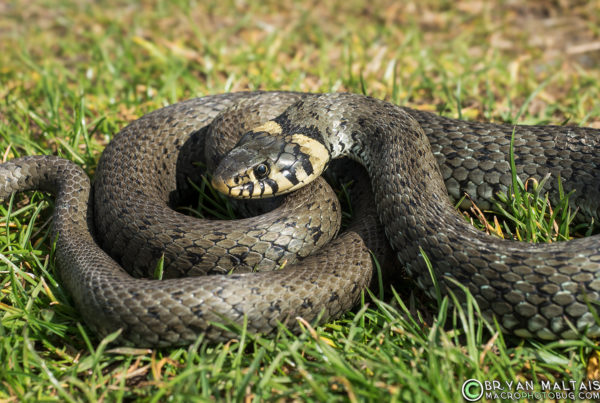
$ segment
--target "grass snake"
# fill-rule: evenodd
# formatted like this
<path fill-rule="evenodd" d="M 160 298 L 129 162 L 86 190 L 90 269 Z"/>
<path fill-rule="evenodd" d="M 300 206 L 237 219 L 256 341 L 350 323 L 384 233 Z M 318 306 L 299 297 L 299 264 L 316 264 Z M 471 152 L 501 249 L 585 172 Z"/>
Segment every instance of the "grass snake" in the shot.
<path fill-rule="evenodd" d="M 121 328 L 123 339 L 138 345 L 158 346 L 188 344 L 202 334 L 209 340 L 224 340 L 234 334 L 217 323 L 247 323 L 251 331 L 270 332 L 281 322 L 297 327 L 296 317 L 325 320 L 339 316 L 354 304 L 371 279 L 372 263 L 366 248 L 381 250 L 377 221 L 362 203 L 359 216 L 349 229 L 316 253 L 308 251 L 336 235 L 339 208 L 323 180 L 316 179 L 334 157 L 348 156 L 359 161 L 368 171 L 379 218 L 400 262 L 426 291 L 433 294 L 432 281 L 419 251 L 425 251 L 443 285 L 461 293 L 454 281 L 468 287 L 486 316 L 495 316 L 504 330 L 523 337 L 550 339 L 574 337 L 580 330 L 596 336 L 600 332 L 587 303 L 597 301 L 600 288 L 600 253 L 598 236 L 545 245 L 499 240 L 474 229 L 455 211 L 447 194 L 457 199 L 466 191 L 484 208 L 490 203 L 494 194 L 511 184 L 508 148 L 513 126 L 455 120 L 354 94 L 306 94 L 271 92 L 249 92 L 209 96 L 181 102 L 148 114 L 123 129 L 106 148 L 98 165 L 92 196 L 87 175 L 73 163 L 51 156 L 23 157 L 0 165 L 0 198 L 27 189 L 47 190 L 58 194 L 52 225 L 56 240 L 56 260 L 61 279 L 87 324 L 101 336 Z M 576 190 L 572 200 L 587 217 L 598 218 L 600 163 L 598 130 L 577 127 L 517 126 L 515 146 L 518 174 L 523 179 L 551 174 L 564 180 L 565 191 Z M 231 222 L 198 222 L 169 208 L 189 188 L 187 177 L 198 178 L 197 160 L 214 166 L 236 140 L 225 142 L 210 133 L 214 127 L 238 133 L 248 132 L 218 166 L 213 179 L 217 189 L 238 197 L 277 195 L 299 189 L 277 209 L 263 217 Z M 131 277 L 149 273 L 161 258 L 169 278 L 161 281 Z M 233 266 L 271 270 L 288 261 L 282 270 L 226 274 Z M 206 136 L 214 142 L 208 149 L 224 148 L 204 158 Z M 548 182 L 548 192 L 556 198 L 557 184 Z M 217 274 L 216 276 L 178 278 L 184 274 Z M 255 118 L 244 120 L 245 110 Z"/>

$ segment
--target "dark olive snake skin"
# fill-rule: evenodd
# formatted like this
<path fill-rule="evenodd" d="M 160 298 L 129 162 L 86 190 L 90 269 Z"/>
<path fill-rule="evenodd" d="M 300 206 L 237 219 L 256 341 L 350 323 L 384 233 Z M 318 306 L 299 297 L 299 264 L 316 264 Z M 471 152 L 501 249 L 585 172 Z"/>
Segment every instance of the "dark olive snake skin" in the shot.
<path fill-rule="evenodd" d="M 6 198 L 14 192 L 32 189 L 44 190 L 56 194 L 56 206 L 53 216 L 53 233 L 56 238 L 56 263 L 62 283 L 71 295 L 85 322 L 101 336 L 121 329 L 120 340 L 140 346 L 173 346 L 193 343 L 201 335 L 208 341 L 226 341 L 237 334 L 217 324 L 242 326 L 246 316 L 248 331 L 270 333 L 281 323 L 297 330 L 299 316 L 309 322 L 337 317 L 351 308 L 371 279 L 372 259 L 367 247 L 378 252 L 387 246 L 376 216 L 367 211 L 360 213 L 347 230 L 318 252 L 307 257 L 299 264 L 292 264 L 332 238 L 338 231 L 341 213 L 337 197 L 324 180 L 295 194 L 275 210 L 261 217 L 231 221 L 197 220 L 172 210 L 167 204 L 174 197 L 177 180 L 184 189 L 189 175 L 198 181 L 201 171 L 192 163 L 203 159 L 207 125 L 216 117 L 226 113 L 227 109 L 248 101 L 243 113 L 255 114 L 247 121 L 271 119 L 300 96 L 288 93 L 239 93 L 210 96 L 182 102 L 148 114 L 122 130 L 104 151 L 96 171 L 95 200 L 90 198 L 90 182 L 84 171 L 72 162 L 52 156 L 34 156 L 19 158 L 0 165 L 0 198 Z M 132 277 L 123 268 L 138 275 L 152 273 L 161 256 L 164 260 L 165 277 L 219 273 L 213 276 L 174 278 L 159 281 Z M 225 152 L 220 147 L 234 146 L 236 139 L 229 133 L 225 142 L 212 140 L 214 152 Z M 364 191 L 359 204 L 372 204 L 372 196 Z M 227 129 L 238 130 L 231 122 L 221 122 Z M 284 264 L 284 269 L 270 272 L 260 270 L 273 270 Z M 246 273 L 248 267 L 261 272 Z M 102 244 L 109 254 L 97 244 Z"/>
<path fill-rule="evenodd" d="M 399 107 L 378 100 L 351 94 L 306 95 L 283 93 L 237 93 L 205 97 L 182 102 L 144 116 L 118 134 L 105 151 L 97 169 L 93 203 L 89 198 L 89 179 L 78 166 L 54 157 L 25 157 L 0 165 L 0 198 L 17 191 L 39 189 L 57 193 L 53 232 L 57 234 L 56 259 L 62 281 L 89 326 L 102 335 L 122 328 L 122 338 L 137 345 L 158 346 L 188 344 L 203 334 L 207 340 L 224 340 L 235 335 L 214 323 L 242 323 L 245 315 L 250 331 L 270 332 L 281 322 L 297 327 L 296 316 L 309 320 L 334 318 L 350 308 L 371 279 L 371 262 L 364 243 L 371 248 L 374 221 L 363 221 L 327 245 L 324 250 L 275 272 L 266 272 L 169 279 L 161 281 L 132 278 L 117 261 L 136 274 L 151 272 L 162 255 L 170 278 L 181 274 L 222 273 L 240 265 L 267 270 L 307 254 L 297 239 L 319 244 L 336 233 L 334 220 L 321 211 L 337 210 L 322 180 L 293 194 L 310 211 L 316 202 L 324 205 L 310 221 L 288 200 L 271 215 L 304 221 L 298 238 L 287 231 L 289 226 L 265 223 L 266 229 L 242 231 L 240 224 L 229 224 L 232 234 L 213 226 L 206 234 L 186 217 L 168 208 L 166 204 L 181 197 L 176 187 L 186 188 L 185 176 L 194 176 L 193 160 L 202 160 L 206 126 L 221 113 L 241 102 L 257 103 L 258 110 L 283 99 L 276 114 L 301 97 L 300 101 L 276 119 L 287 131 L 309 133 L 324 142 L 333 157 L 349 153 L 364 164 L 370 175 L 379 215 L 398 258 L 424 289 L 432 293 L 432 283 L 419 252 L 420 246 L 429 257 L 440 279 L 456 290 L 449 277 L 468 287 L 486 315 L 495 315 L 504 329 L 522 337 L 569 338 L 584 330 L 594 336 L 600 333 L 585 301 L 598 301 L 600 264 L 599 238 L 594 237 L 547 245 L 537 245 L 498 240 L 476 230 L 454 211 L 446 192 L 457 198 L 465 191 L 482 204 L 509 183 L 508 144 L 513 127 L 460 121 Z M 573 200 L 587 216 L 598 218 L 600 147 L 597 129 L 547 126 L 534 127 L 518 126 L 516 132 L 517 167 L 522 178 L 550 173 L 565 180 L 565 190 L 576 189 Z M 109 254 L 98 248 L 93 233 Z M 94 221 L 88 206 L 93 206 Z"/>
<path fill-rule="evenodd" d="M 598 302 L 600 287 L 600 237 L 596 236 L 551 244 L 530 244 L 498 239 L 478 231 L 464 220 L 450 202 L 444 180 L 451 194 L 457 197 L 465 190 L 483 206 L 496 191 L 504 189 L 511 181 L 508 159 L 511 134 L 515 131 L 515 148 L 517 171 L 523 180 L 530 176 L 540 178 L 549 173 L 564 180 L 566 191 L 576 190 L 572 200 L 587 217 L 598 219 L 600 194 L 600 130 L 574 127 L 540 126 L 514 126 L 466 122 L 404 108 L 379 100 L 354 94 L 341 93 L 310 96 L 297 102 L 275 119 L 248 133 L 215 170 L 213 183 L 223 191 L 238 197 L 250 197 L 269 183 L 262 184 L 241 160 L 272 165 L 281 179 L 272 194 L 280 194 L 323 169 L 328 160 L 342 156 L 358 160 L 368 170 L 380 220 L 399 260 L 417 280 L 419 286 L 434 296 L 433 282 L 420 252 L 421 248 L 429 258 L 439 279 L 461 297 L 462 292 L 456 282 L 468 288 L 487 317 L 495 316 L 503 329 L 519 336 L 545 339 L 570 338 L 583 331 L 592 336 L 600 335 L 600 330 L 588 305 Z M 299 148 L 309 143 L 318 155 L 311 167 L 292 165 L 271 150 L 288 150 L 294 145 Z M 549 181 L 549 190 L 555 199 L 558 181 Z M 270 155 L 256 144 L 264 144 Z"/>

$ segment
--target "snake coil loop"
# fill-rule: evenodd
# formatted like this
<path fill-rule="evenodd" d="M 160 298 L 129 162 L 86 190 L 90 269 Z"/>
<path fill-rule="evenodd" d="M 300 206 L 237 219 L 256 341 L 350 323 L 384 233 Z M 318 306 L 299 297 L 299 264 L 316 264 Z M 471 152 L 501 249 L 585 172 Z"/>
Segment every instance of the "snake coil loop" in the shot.
<path fill-rule="evenodd" d="M 447 194 L 458 200 L 465 191 L 482 207 L 487 208 L 496 192 L 506 190 L 512 181 L 507 153 L 513 126 L 460 121 L 393 105 L 379 100 L 352 94 L 306 94 L 275 92 L 250 92 L 209 96 L 182 102 L 153 112 L 128 125 L 109 143 L 98 165 L 93 200 L 89 201 L 89 179 L 75 164 L 50 156 L 23 157 L 0 165 L 0 198 L 27 189 L 43 189 L 57 193 L 53 229 L 58 236 L 56 258 L 61 279 L 89 326 L 102 335 L 122 328 L 122 339 L 144 347 L 189 344 L 201 334 L 213 342 L 234 336 L 216 323 L 242 323 L 246 315 L 250 331 L 271 332 L 282 322 L 294 326 L 299 315 L 307 320 L 335 318 L 350 308 L 371 279 L 371 259 L 366 247 L 377 249 L 382 243 L 377 231 L 377 218 L 364 209 L 355 225 L 316 254 L 308 256 L 304 241 L 320 246 L 336 233 L 340 207 L 320 178 L 307 187 L 333 158 L 346 155 L 360 161 L 368 170 L 379 217 L 397 256 L 423 289 L 433 293 L 433 284 L 420 254 L 423 249 L 446 286 L 460 293 L 452 280 L 462 284 L 475 296 L 485 316 L 496 316 L 504 329 L 519 336 L 550 339 L 575 337 L 578 332 L 600 335 L 589 307 L 600 297 L 600 239 L 596 236 L 548 245 L 523 244 L 495 239 L 472 228 L 455 212 Z M 566 191 L 576 190 L 571 200 L 588 217 L 599 218 L 600 182 L 600 132 L 591 128 L 543 126 L 517 126 L 515 148 L 519 178 L 561 176 Z M 296 188 L 296 203 L 287 201 L 270 215 L 275 220 L 267 223 L 255 218 L 237 222 L 195 223 L 167 206 L 186 187 L 187 177 L 196 175 L 194 161 L 205 160 L 208 166 L 219 162 L 213 154 L 204 159 L 204 141 L 212 126 L 231 125 L 237 108 L 243 108 L 257 120 L 240 119 L 244 131 L 263 123 L 242 140 L 246 148 L 234 150 L 216 169 L 216 188 L 235 196 L 276 195 Z M 164 254 L 165 267 L 173 278 L 181 273 L 226 272 L 231 265 L 272 269 L 291 256 L 305 257 L 302 262 L 277 271 L 171 279 L 156 281 L 131 277 L 122 267 L 138 275 L 149 271 Z M 227 137 L 213 141 L 228 149 L 238 140 Z M 546 182 L 552 200 L 559 193 L 555 183 Z M 93 206 L 93 222 L 88 219 L 88 204 Z M 290 226 L 300 228 L 300 236 L 293 235 Z M 94 241 L 94 232 L 103 248 Z"/>

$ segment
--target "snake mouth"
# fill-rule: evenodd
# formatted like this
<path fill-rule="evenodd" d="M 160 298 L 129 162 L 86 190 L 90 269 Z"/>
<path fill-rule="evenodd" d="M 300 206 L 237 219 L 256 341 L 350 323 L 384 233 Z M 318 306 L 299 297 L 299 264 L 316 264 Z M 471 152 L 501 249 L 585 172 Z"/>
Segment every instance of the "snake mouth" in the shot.
<path fill-rule="evenodd" d="M 272 192 L 271 192 L 256 190 L 253 182 L 247 182 L 241 185 L 236 185 L 233 181 L 220 178 L 213 178 L 211 185 L 218 191 L 231 197 L 243 199 L 257 198 L 274 196 Z"/>
<path fill-rule="evenodd" d="M 231 195 L 232 189 L 225 180 L 220 178 L 213 177 L 211 181 L 211 184 L 213 188 L 223 194 L 227 195 Z M 239 193 L 239 189 L 238 191 L 235 193 Z"/>
<path fill-rule="evenodd" d="M 255 180 L 252 176 L 247 167 L 253 164 L 252 154 L 243 148 L 238 148 L 229 152 L 218 165 L 213 174 L 211 184 L 216 190 L 226 195 L 237 198 L 246 198 L 255 197 L 253 186 L 251 182 Z"/>
<path fill-rule="evenodd" d="M 211 184 L 216 190 L 231 197 L 243 199 L 258 198 L 267 198 L 279 195 L 277 182 L 269 178 L 257 180 L 251 172 L 237 174 L 232 177 L 225 177 L 215 174 L 212 179 Z"/>

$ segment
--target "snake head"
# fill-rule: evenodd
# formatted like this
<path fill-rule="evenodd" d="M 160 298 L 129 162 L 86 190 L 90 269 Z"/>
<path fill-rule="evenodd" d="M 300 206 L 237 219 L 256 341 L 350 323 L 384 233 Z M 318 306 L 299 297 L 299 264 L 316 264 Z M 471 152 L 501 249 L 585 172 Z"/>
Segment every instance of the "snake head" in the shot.
<path fill-rule="evenodd" d="M 320 175 L 325 169 L 329 160 L 329 151 L 319 142 L 303 134 L 282 135 L 281 127 L 276 123 L 271 121 L 245 134 L 237 144 L 220 162 L 213 175 L 212 184 L 215 189 L 227 195 L 237 198 L 266 198 L 291 192 L 309 183 Z"/>

